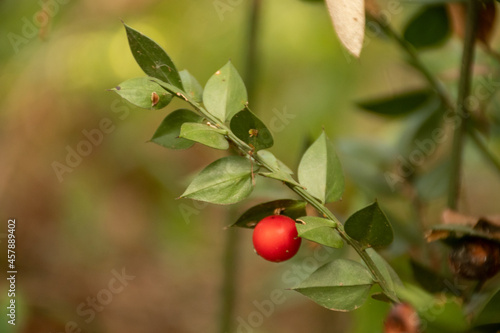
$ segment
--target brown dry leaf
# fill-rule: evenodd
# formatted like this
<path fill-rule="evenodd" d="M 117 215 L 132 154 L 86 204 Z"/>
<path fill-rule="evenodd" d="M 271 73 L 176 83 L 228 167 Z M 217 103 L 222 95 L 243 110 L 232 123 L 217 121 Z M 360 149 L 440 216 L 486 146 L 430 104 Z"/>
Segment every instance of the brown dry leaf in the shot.
<path fill-rule="evenodd" d="M 479 9 L 478 18 L 477 40 L 481 42 L 487 49 L 490 49 L 490 42 L 493 34 L 496 17 L 496 9 L 494 1 L 482 1 Z M 449 3 L 447 6 L 448 12 L 451 19 L 452 28 L 458 36 L 463 40 L 465 32 L 466 10 L 466 3 Z"/>
<path fill-rule="evenodd" d="M 349 52 L 356 57 L 360 55 L 363 43 L 365 26 L 365 19 L 364 0 L 326 0 L 327 6 L 336 32 L 340 40 Z"/>

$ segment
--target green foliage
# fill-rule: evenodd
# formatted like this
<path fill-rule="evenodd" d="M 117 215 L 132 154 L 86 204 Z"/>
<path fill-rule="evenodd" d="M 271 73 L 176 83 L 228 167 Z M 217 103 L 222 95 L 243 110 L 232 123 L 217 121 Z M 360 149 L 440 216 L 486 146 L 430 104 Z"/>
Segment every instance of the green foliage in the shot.
<path fill-rule="evenodd" d="M 298 169 L 298 173 L 299 183 L 305 187 L 309 192 L 323 203 L 336 201 L 340 199 L 344 191 L 344 178 L 340 162 L 335 152 L 333 145 L 327 138 L 324 131 L 320 136 L 308 149 L 304 154 L 300 162 Z"/>
<path fill-rule="evenodd" d="M 233 225 L 234 226 L 249 228 L 254 228 L 257 223 L 265 217 L 273 215 L 278 213 L 289 217 L 295 220 L 295 219 L 307 213 L 305 209 L 306 205 L 305 201 L 285 199 L 267 202 L 257 205 L 249 209 L 241 215 Z"/>
<path fill-rule="evenodd" d="M 183 88 L 180 76 L 174 64 L 166 52 L 155 42 L 148 37 L 128 26 L 124 23 L 131 51 L 136 61 L 144 72 L 148 75 L 169 83 L 183 90 Z"/>
<path fill-rule="evenodd" d="M 417 49 L 421 49 L 438 46 L 446 41 L 451 32 L 450 24 L 446 10 L 445 5 L 434 5 L 430 6 L 426 6 L 413 17 L 407 25 L 404 32 L 404 38 Z"/>
<path fill-rule="evenodd" d="M 274 143 L 272 135 L 263 122 L 249 110 L 247 109 L 239 112 L 231 118 L 230 125 L 231 131 L 240 139 L 244 142 L 253 147 L 255 151 L 272 147 Z"/>
<path fill-rule="evenodd" d="M 203 93 L 203 102 L 208 111 L 218 119 L 223 122 L 231 119 L 234 114 L 243 109 L 244 109 L 248 102 L 247 92 L 243 81 L 236 69 L 231 62 L 229 62 L 219 70 L 208 80 Z"/>
<path fill-rule="evenodd" d="M 310 298 L 320 305 L 329 309 L 339 311 L 351 311 L 360 307 L 367 299 L 370 289 L 374 282 L 368 270 L 363 266 L 353 261 L 342 259 L 338 259 L 322 266 L 315 271 L 306 279 L 293 289 Z"/>
<path fill-rule="evenodd" d="M 249 196 L 253 189 L 252 180 L 252 166 L 249 160 L 240 156 L 229 156 L 220 159 L 210 164 L 197 175 L 188 187 L 181 197 L 204 201 L 216 204 L 231 204 L 239 202 Z"/>
<path fill-rule="evenodd" d="M 187 123 L 182 124 L 180 132 L 179 137 L 200 143 L 212 148 L 223 150 L 229 149 L 229 144 L 225 137 L 228 132 L 220 129 L 214 128 L 206 124 L 186 122 Z"/>
<path fill-rule="evenodd" d="M 179 109 L 169 114 L 162 122 L 152 137 L 151 141 L 166 148 L 173 149 L 186 149 L 192 146 L 196 142 L 179 137 L 182 125 L 188 122 L 201 122 L 203 118 L 188 109 Z"/>
<path fill-rule="evenodd" d="M 194 76 L 187 70 L 183 70 L 179 72 L 179 73 L 184 90 L 190 98 L 199 103 L 201 103 L 202 102 L 203 90 L 202 86 L 200 84 Z"/>
<path fill-rule="evenodd" d="M 131 103 L 141 108 L 148 109 L 161 109 L 168 105 L 172 99 L 174 97 L 160 86 L 146 77 L 143 77 L 126 80 L 112 90 Z"/>
<path fill-rule="evenodd" d="M 304 216 L 297 219 L 298 221 L 304 223 L 297 225 L 298 236 L 315 242 L 319 244 L 325 245 L 334 248 L 341 248 L 344 244 L 342 239 L 335 228 L 338 227 L 336 223 L 330 220 L 323 218 L 311 216 Z"/>
<path fill-rule="evenodd" d="M 358 106 L 365 110 L 378 114 L 390 116 L 396 116 L 405 115 L 414 111 L 417 109 L 430 98 L 435 95 L 433 92 L 427 89 L 421 89 L 412 91 L 400 93 L 394 96 L 386 96 L 364 101 L 357 102 Z"/>
<path fill-rule="evenodd" d="M 345 223 L 344 227 L 348 235 L 360 243 L 365 247 L 381 247 L 389 245 L 393 240 L 393 233 L 392 228 L 387 218 L 380 208 L 377 202 L 376 202 L 366 207 L 353 214 Z"/>

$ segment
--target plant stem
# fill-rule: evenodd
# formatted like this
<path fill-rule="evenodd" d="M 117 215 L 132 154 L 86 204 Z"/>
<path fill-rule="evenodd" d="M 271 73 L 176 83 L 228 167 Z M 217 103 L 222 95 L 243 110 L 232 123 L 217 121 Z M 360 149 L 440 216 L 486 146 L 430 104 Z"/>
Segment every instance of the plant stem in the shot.
<path fill-rule="evenodd" d="M 478 133 L 472 128 L 471 127 L 467 127 L 468 133 L 471 138 L 486 159 L 487 159 L 500 175 L 500 162 L 496 156 L 489 150 L 486 144 L 480 137 Z"/>
<path fill-rule="evenodd" d="M 450 182 L 448 196 L 448 207 L 455 210 L 457 209 L 461 183 L 461 173 L 464 143 L 464 136 L 466 133 L 466 120 L 470 115 L 466 106 L 467 99 L 470 94 L 470 90 L 474 57 L 477 27 L 478 9 L 478 4 L 477 0 L 468 0 L 466 24 L 461 66 L 457 101 L 455 111 L 456 119 L 460 119 L 455 126 L 451 156 L 451 162 Z"/>

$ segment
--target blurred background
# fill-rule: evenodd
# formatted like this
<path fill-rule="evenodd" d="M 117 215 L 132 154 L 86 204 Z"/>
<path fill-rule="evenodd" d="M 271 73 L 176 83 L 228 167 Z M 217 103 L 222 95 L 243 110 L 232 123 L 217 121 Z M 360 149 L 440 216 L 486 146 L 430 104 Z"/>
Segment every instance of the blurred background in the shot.
<path fill-rule="evenodd" d="M 7 219 L 16 218 L 17 326 L 8 325 L 3 314 L 0 324 L 1 332 L 220 332 L 221 303 L 224 298 L 224 259 L 228 232 L 236 233 L 235 299 L 230 319 L 236 332 L 381 332 L 388 305 L 371 300 L 361 309 L 350 314 L 330 312 L 288 289 L 331 257 L 350 255 L 347 250 L 329 252 L 304 242 L 298 255 L 289 262 L 278 264 L 267 263 L 253 253 L 250 230 L 225 229 L 246 209 L 259 202 L 295 196 L 281 184 L 259 179 L 251 198 L 233 207 L 207 205 L 186 200 L 176 200 L 199 169 L 225 154 L 197 145 L 187 151 L 169 151 L 148 141 L 167 113 L 185 105 L 177 100 L 162 111 L 141 110 L 107 90 L 130 78 L 144 76 L 130 53 L 121 20 L 154 39 L 167 51 L 179 70 L 188 69 L 202 84 L 230 59 L 243 73 L 246 59 L 251 1 L 66 0 L 30 1 L 4 0 L 0 2 L 0 208 L 2 223 L 0 240 L 6 252 Z M 383 176 L 398 157 L 398 139 L 405 128 L 402 122 L 362 112 L 352 101 L 420 86 L 424 82 L 404 62 L 397 47 L 369 35 L 360 60 L 352 58 L 340 47 L 324 4 L 294 0 L 262 1 L 256 48 L 257 64 L 252 70 L 257 83 L 249 106 L 267 123 L 274 122 L 275 154 L 295 170 L 305 148 L 324 128 L 337 147 L 347 178 L 347 190 L 342 202 L 330 206 L 342 219 L 377 198 L 395 225 L 397 240 L 384 254 L 396 261 L 422 242 L 421 226 L 414 224 L 415 210 L 407 195 L 391 189 Z M 499 178 L 476 152 L 466 150 L 464 207 L 470 215 L 498 214 Z M 424 61 L 451 86 L 457 75 L 461 43 L 456 37 L 439 50 L 423 53 Z M 435 191 L 427 199 L 422 219 L 428 225 L 438 222 L 445 192 Z M 406 5 L 404 11 L 393 16 L 391 22 L 397 29 L 418 6 Z M 6 279 L 0 279 L 0 303 L 3 310 L 8 303 Z M 487 74 L 493 61 L 479 52 L 479 60 Z M 500 141 L 493 130 L 490 144 L 498 153 Z M 0 264 L 2 271 L 7 271 L 6 258 Z"/>

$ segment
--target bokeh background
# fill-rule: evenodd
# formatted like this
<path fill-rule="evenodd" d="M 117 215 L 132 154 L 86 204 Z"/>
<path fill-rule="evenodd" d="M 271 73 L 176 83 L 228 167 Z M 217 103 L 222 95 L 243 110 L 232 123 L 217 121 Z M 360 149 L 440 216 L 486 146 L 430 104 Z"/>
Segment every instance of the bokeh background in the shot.
<path fill-rule="evenodd" d="M 184 105 L 177 100 L 162 111 L 140 110 L 108 90 L 126 79 L 143 75 L 131 55 L 121 20 L 151 37 L 164 47 L 180 70 L 187 68 L 202 84 L 229 59 L 244 72 L 247 51 L 250 1 L 97 0 L 29 1 L 0 0 L 0 208 L 2 223 L 0 241 L 5 252 L 7 218 L 17 219 L 17 326 L 7 325 L 3 309 L 0 324 L 1 332 L 135 332 L 220 332 L 221 302 L 224 298 L 224 259 L 228 233 L 236 233 L 235 298 L 231 315 L 234 331 L 253 332 L 380 332 L 388 306 L 369 300 L 367 306 L 351 314 L 329 312 L 290 290 L 293 282 L 331 257 L 351 255 L 346 249 L 329 254 L 305 242 L 299 254 L 289 262 L 280 264 L 266 263 L 252 252 L 251 231 L 224 228 L 253 203 L 294 196 L 284 186 L 259 179 L 251 199 L 230 208 L 176 200 L 198 170 L 225 154 L 197 145 L 187 151 L 169 151 L 148 141 L 168 112 Z M 390 120 L 360 111 L 352 101 L 420 86 L 424 82 L 404 62 L 397 48 L 371 35 L 360 59 L 351 58 L 340 46 L 323 3 L 288 0 L 262 1 L 261 18 L 257 32 L 254 100 L 249 101 L 253 110 L 267 123 L 285 113 L 289 115 L 274 131 L 275 143 L 272 152 L 295 169 L 303 150 L 324 129 L 337 147 L 347 175 L 347 190 L 342 202 L 330 205 L 342 219 L 377 198 L 393 221 L 398 238 L 385 255 L 397 261 L 422 241 L 421 228 L 412 224 L 415 212 L 407 195 L 389 190 L 382 172 L 398 157 L 398 137 L 406 129 L 402 120 Z M 475 151 L 468 149 L 465 167 L 465 192 L 462 204 L 468 213 L 482 215 L 498 213 L 499 179 Z M 455 37 L 442 48 L 424 53 L 424 61 L 452 87 L 457 74 L 461 42 Z M 73 165 L 57 176 L 54 163 L 66 164 L 69 152 L 83 146 L 87 133 L 95 133 L 103 121 L 113 124 L 81 159 L 72 159 Z M 427 224 L 437 223 L 445 194 L 438 191 L 428 199 L 423 218 Z M 404 12 L 392 16 L 391 23 L 398 28 L 418 6 L 406 4 Z M 0 304 L 4 310 L 8 300 L 6 279 L 0 279 Z M 129 278 L 116 293 L 110 283 L 124 271 Z M 479 54 L 483 72 L 490 73 L 491 59 Z M 279 304 L 268 305 L 276 290 L 284 290 Z M 492 134 L 491 146 L 499 152 L 500 140 Z M 92 299 L 106 300 L 90 311 Z M 2 254 L 0 267 L 6 272 L 6 255 Z M 217 10 L 216 3 L 225 4 L 226 11 Z"/>

